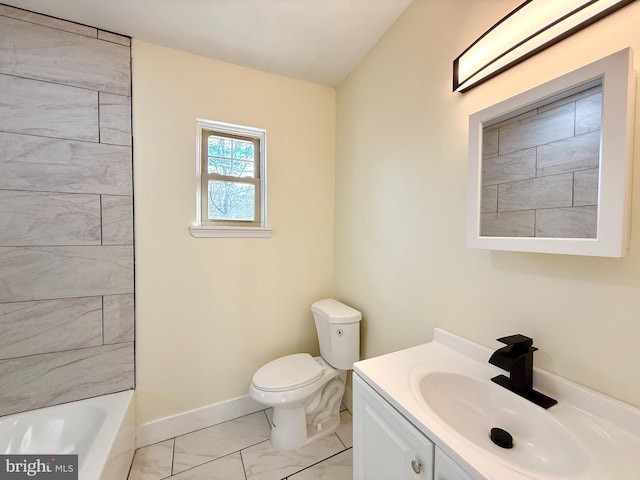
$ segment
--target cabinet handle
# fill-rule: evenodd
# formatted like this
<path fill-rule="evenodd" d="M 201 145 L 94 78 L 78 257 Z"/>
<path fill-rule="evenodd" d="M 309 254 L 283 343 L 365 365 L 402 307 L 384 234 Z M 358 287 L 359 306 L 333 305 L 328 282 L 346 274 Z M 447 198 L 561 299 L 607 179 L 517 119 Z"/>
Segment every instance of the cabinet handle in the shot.
<path fill-rule="evenodd" d="M 422 466 L 420 462 L 415 460 L 412 460 L 411 463 L 411 467 L 414 472 L 414 473 L 419 474 L 421 473 Z"/>

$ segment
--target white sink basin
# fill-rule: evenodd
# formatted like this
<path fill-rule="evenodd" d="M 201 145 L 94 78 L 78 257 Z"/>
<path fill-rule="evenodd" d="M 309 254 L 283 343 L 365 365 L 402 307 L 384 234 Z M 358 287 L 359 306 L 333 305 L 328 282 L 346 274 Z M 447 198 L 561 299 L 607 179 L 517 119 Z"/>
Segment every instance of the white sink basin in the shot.
<path fill-rule="evenodd" d="M 491 378 L 503 372 L 487 362 L 493 350 L 436 328 L 433 342 L 358 362 L 354 366 L 354 371 L 448 456 L 468 470 L 473 480 L 640 480 L 640 410 L 541 370 L 534 370 L 534 388 L 556 399 L 559 403 L 546 410 L 491 382 Z M 507 431 L 513 436 L 513 448 L 507 449 L 495 445 L 490 438 L 490 432 L 495 426 Z"/>
<path fill-rule="evenodd" d="M 487 451 L 521 467 L 542 473 L 553 475 L 566 475 L 579 473 L 587 467 L 587 454 L 580 442 L 557 420 L 550 415 L 548 411 L 522 398 L 488 380 L 483 380 L 469 376 L 451 372 L 433 372 L 425 375 L 418 384 L 418 394 L 430 409 L 445 423 L 461 435 Z M 490 438 L 490 432 L 493 427 L 501 428 L 513 436 L 513 448 L 507 449 L 496 445 Z"/>

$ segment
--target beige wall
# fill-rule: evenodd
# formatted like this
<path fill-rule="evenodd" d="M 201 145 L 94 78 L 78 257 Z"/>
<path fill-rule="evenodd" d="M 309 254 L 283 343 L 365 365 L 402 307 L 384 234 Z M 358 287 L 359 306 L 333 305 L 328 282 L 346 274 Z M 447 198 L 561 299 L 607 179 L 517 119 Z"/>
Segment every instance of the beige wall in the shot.
<path fill-rule="evenodd" d="M 540 351 L 536 353 L 536 365 L 640 407 L 640 385 L 637 373 L 640 356 L 640 133 L 636 133 L 631 249 L 624 259 L 616 259 L 475 250 L 465 247 L 468 115 L 474 112 L 629 45 L 640 55 L 640 37 L 637 30 L 640 2 L 631 5 L 466 94 L 451 93 L 451 61 L 495 21 L 521 1 L 415 0 L 337 93 L 335 264 L 334 290 L 337 296 L 363 311 L 363 354 L 369 357 L 431 340 L 433 327 L 442 327 L 493 348 L 497 337 L 519 332 L 533 337 Z"/>
<path fill-rule="evenodd" d="M 313 353 L 319 351 L 309 304 L 332 293 L 333 250 L 335 90 L 328 88 L 244 68 L 137 41 L 133 45 L 133 110 L 136 260 L 136 336 L 138 424 L 247 394 L 252 373 L 265 362 L 283 354 L 305 351 Z M 272 239 L 192 238 L 188 231 L 195 218 L 195 167 L 196 121 L 197 117 L 267 129 L 268 140 L 268 223 L 273 229 Z"/>

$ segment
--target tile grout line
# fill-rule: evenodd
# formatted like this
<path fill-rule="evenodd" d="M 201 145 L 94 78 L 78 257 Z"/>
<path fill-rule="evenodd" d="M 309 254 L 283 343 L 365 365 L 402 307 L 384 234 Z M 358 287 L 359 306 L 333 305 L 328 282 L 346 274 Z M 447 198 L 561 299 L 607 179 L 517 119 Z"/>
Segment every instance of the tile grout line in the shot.
<path fill-rule="evenodd" d="M 244 460 L 242 456 L 242 450 L 238 450 L 219 457 L 217 457 L 203 463 L 190 467 L 177 473 L 173 473 L 173 464 L 172 467 L 172 473 L 169 477 L 165 477 L 160 480 L 167 480 L 175 477 L 176 476 L 195 469 L 201 467 L 205 465 L 236 454 L 239 454 L 241 461 L 245 480 L 247 479 L 246 471 L 244 465 Z M 255 444 L 245 448 L 249 448 L 258 444 Z"/>
<path fill-rule="evenodd" d="M 261 411 L 265 412 L 265 416 L 267 411 L 263 410 L 258 410 L 258 411 L 242 415 L 229 420 L 226 420 L 216 423 L 203 427 L 198 428 L 195 430 L 175 436 L 174 439 L 187 436 L 200 431 L 204 430 L 221 425 L 227 423 L 233 422 L 237 420 L 260 412 Z M 270 424 L 267 417 L 267 422 L 270 426 Z M 158 443 L 160 442 L 155 442 Z M 236 452 L 231 452 L 234 453 Z M 225 456 L 227 455 L 222 455 Z"/>
<path fill-rule="evenodd" d="M 347 451 L 353 447 L 346 448 L 346 446 L 344 449 L 329 456 L 313 464 L 303 468 L 279 480 L 286 480 L 302 472 L 320 464 L 330 459 Z"/>
<path fill-rule="evenodd" d="M 172 472 L 171 476 L 165 478 L 172 478 L 173 476 L 181 474 L 185 472 L 193 470 L 209 463 L 211 463 L 226 457 L 228 457 L 237 453 L 239 454 L 242 461 L 243 469 L 245 476 L 245 480 L 246 480 L 246 472 L 244 468 L 244 462 L 242 456 L 242 451 L 268 441 L 268 439 L 266 439 L 250 445 L 248 445 L 239 450 L 234 451 L 227 454 L 212 458 L 202 463 L 195 465 L 191 466 L 188 468 L 179 472 L 173 472 L 173 460 L 175 456 L 172 457 Z M 174 446 L 175 444 L 175 439 L 178 437 L 174 437 Z M 173 451 L 175 453 L 175 445 Z M 188 435 L 187 433 L 183 435 Z"/>
<path fill-rule="evenodd" d="M 171 458 L 171 463 L 170 476 L 173 476 L 174 465 L 175 461 L 175 449 L 176 437 L 173 437 L 172 441 Z"/>
<path fill-rule="evenodd" d="M 242 454 L 242 450 L 241 450 L 237 453 L 239 453 L 241 463 L 243 471 L 244 479 L 247 480 L 248 480 L 246 469 L 243 456 Z"/>

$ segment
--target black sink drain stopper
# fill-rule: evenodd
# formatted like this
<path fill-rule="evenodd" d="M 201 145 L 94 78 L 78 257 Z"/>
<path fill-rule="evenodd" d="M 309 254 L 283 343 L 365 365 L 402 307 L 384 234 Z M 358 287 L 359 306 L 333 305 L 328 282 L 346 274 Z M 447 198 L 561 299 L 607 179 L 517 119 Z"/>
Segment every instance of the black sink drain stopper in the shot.
<path fill-rule="evenodd" d="M 513 438 L 511 434 L 505 430 L 497 427 L 491 429 L 490 437 L 494 444 L 502 448 L 509 449 L 513 448 Z"/>

